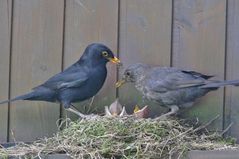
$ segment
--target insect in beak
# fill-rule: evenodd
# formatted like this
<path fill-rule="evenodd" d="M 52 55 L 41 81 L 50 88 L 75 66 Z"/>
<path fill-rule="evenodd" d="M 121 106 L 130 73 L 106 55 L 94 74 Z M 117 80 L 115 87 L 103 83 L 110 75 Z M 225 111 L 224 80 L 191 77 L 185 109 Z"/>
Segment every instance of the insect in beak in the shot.
<path fill-rule="evenodd" d="M 126 83 L 126 80 L 124 79 L 122 79 L 118 81 L 115 86 L 117 87 L 115 88 L 118 88 L 122 86 L 122 85 Z"/>
<path fill-rule="evenodd" d="M 108 58 L 109 60 L 110 61 L 115 64 L 120 64 L 120 60 L 116 57 L 112 57 L 114 58 Z"/>

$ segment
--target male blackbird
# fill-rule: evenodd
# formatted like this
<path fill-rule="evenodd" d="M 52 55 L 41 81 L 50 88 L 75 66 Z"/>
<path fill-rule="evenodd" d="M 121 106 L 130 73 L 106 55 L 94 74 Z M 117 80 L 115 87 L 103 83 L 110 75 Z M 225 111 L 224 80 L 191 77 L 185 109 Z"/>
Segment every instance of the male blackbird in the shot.
<path fill-rule="evenodd" d="M 85 100 L 93 96 L 100 90 L 103 85 L 107 75 L 107 71 L 106 66 L 107 62 L 110 61 L 114 63 L 120 63 L 119 59 L 114 56 L 112 51 L 106 46 L 102 44 L 97 43 L 93 43 L 86 48 L 83 54 L 79 60 L 75 63 L 60 73 L 55 75 L 49 79 L 44 83 L 34 88 L 33 88 L 31 92 L 20 96 L 18 96 L 12 99 L 0 102 L 0 104 L 18 100 L 31 100 L 53 102 L 58 102 L 62 103 L 65 109 L 74 113 L 82 117 L 87 117 L 75 109 L 72 103 Z"/>
<path fill-rule="evenodd" d="M 195 100 L 205 95 L 209 92 L 217 89 L 222 86 L 229 85 L 239 86 L 239 80 L 222 81 L 214 80 L 209 79 L 214 76 L 211 76 L 202 74 L 197 72 L 181 70 L 173 67 L 164 67 L 154 66 L 143 64 L 137 63 L 139 64 L 134 64 L 128 67 L 124 72 L 122 79 L 116 83 L 116 87 L 120 87 L 123 83 L 127 82 L 131 82 L 135 84 L 136 89 L 142 93 L 147 99 L 152 100 L 158 102 L 162 106 L 167 107 L 171 109 L 171 111 L 167 113 L 162 116 L 163 117 L 174 114 L 181 108 L 185 108 L 190 107 L 194 104 Z"/>

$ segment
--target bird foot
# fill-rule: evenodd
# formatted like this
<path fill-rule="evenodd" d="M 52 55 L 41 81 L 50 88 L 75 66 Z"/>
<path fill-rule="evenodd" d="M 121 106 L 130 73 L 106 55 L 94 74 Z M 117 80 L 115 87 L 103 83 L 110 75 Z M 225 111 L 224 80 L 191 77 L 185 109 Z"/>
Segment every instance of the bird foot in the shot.
<path fill-rule="evenodd" d="M 82 113 L 75 109 L 73 108 L 75 107 L 71 108 L 65 109 L 79 116 L 80 118 L 85 119 L 94 119 L 99 115 L 92 114 L 86 115 Z"/>
<path fill-rule="evenodd" d="M 176 106 L 174 105 L 169 108 L 172 110 L 167 113 L 160 116 L 154 119 L 159 120 L 164 120 L 168 118 L 168 117 L 177 113 L 179 109 L 178 106 Z"/>
<path fill-rule="evenodd" d="M 86 114 L 82 114 L 78 116 L 82 119 L 88 120 L 91 119 L 95 119 L 100 116 L 97 115 L 95 114 L 84 115 Z"/>

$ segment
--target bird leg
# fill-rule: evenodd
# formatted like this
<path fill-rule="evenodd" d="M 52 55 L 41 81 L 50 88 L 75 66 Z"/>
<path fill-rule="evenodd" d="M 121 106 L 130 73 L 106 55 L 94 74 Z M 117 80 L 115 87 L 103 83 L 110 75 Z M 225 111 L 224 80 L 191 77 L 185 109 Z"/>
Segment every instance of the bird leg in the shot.
<path fill-rule="evenodd" d="M 66 120 L 65 125 L 67 129 L 69 125 L 68 120 L 68 112 L 66 112 L 65 117 L 65 122 Z"/>
<path fill-rule="evenodd" d="M 178 106 L 174 105 L 172 106 L 170 106 L 170 111 L 169 112 L 158 117 L 155 119 L 163 119 L 169 116 L 177 113 L 179 109 Z"/>
<path fill-rule="evenodd" d="M 71 107 L 66 109 L 66 110 L 71 112 L 77 115 L 82 118 L 86 119 L 91 118 L 96 116 L 97 115 L 89 114 L 91 115 L 86 115 L 80 112 L 76 109 L 74 105 L 71 104 Z"/>
<path fill-rule="evenodd" d="M 81 118 L 85 118 L 85 115 L 81 113 L 73 108 L 67 108 L 66 110 L 71 112 L 81 117 Z"/>

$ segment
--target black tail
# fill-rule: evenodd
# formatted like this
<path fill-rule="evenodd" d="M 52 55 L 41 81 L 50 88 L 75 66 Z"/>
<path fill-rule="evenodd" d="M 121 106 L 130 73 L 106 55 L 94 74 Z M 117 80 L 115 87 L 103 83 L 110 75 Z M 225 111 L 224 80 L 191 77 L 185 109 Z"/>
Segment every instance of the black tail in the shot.
<path fill-rule="evenodd" d="M 18 96 L 12 99 L 3 101 L 0 101 L 0 104 L 2 104 L 15 101 L 18 100 L 25 100 L 31 98 L 35 96 L 35 93 L 33 92 L 31 92 L 20 96 Z"/>
<path fill-rule="evenodd" d="M 200 88 L 211 89 L 216 89 L 220 87 L 228 85 L 239 86 L 239 80 L 229 80 L 227 81 L 217 81 L 206 84 L 200 87 Z"/>

